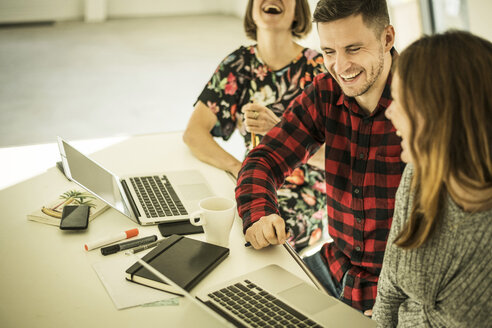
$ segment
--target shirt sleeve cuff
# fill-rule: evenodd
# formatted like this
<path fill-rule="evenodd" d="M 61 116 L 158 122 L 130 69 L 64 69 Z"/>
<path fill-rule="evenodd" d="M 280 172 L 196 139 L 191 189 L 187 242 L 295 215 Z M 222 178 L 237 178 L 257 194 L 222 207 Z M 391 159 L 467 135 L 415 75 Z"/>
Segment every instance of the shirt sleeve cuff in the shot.
<path fill-rule="evenodd" d="M 247 229 L 253 224 L 258 221 L 261 217 L 266 216 L 273 214 L 279 214 L 278 211 L 266 211 L 263 209 L 261 210 L 256 210 L 248 211 L 244 213 L 242 218 L 243 222 L 243 233 L 245 234 Z"/>

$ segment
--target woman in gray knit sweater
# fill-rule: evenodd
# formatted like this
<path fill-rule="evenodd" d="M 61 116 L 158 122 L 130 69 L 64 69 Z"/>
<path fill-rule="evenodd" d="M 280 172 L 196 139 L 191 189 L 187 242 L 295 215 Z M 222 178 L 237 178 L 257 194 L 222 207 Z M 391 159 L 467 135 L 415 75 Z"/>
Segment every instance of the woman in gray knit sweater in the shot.
<path fill-rule="evenodd" d="M 386 112 L 402 139 L 402 160 L 408 163 L 397 192 L 395 210 L 379 281 L 377 298 L 372 315 L 380 327 L 492 327 L 492 253 L 490 249 L 492 236 L 492 43 L 466 32 L 453 31 L 420 39 L 404 50 L 396 63 L 396 72 L 392 85 L 393 102 Z"/>

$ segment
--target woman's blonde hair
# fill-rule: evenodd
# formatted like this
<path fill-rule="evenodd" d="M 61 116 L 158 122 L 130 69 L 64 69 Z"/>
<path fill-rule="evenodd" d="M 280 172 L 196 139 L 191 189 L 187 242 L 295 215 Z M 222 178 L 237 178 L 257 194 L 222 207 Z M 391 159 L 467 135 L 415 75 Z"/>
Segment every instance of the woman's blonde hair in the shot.
<path fill-rule="evenodd" d="M 300 39 L 308 35 L 312 28 L 311 13 L 309 5 L 307 0 L 296 0 L 295 13 L 293 24 L 291 31 L 292 35 L 296 38 Z M 253 3 L 254 0 L 249 0 L 248 2 L 244 19 L 244 27 L 247 37 L 253 40 L 257 41 L 257 27 L 253 19 L 252 13 Z"/>
<path fill-rule="evenodd" d="M 491 155 L 492 133 L 492 43 L 479 37 L 463 31 L 449 31 L 443 34 L 423 37 L 415 42 L 402 52 L 396 63 L 396 71 L 400 81 L 399 95 L 404 109 L 411 123 L 409 141 L 409 145 L 415 167 L 412 188 L 416 195 L 414 205 L 407 223 L 395 241 L 398 246 L 405 248 L 417 248 L 427 241 L 434 231 L 444 204 L 446 194 L 450 192 L 454 199 L 459 199 L 448 186 L 451 177 L 461 186 L 490 192 L 492 185 L 492 162 Z"/>

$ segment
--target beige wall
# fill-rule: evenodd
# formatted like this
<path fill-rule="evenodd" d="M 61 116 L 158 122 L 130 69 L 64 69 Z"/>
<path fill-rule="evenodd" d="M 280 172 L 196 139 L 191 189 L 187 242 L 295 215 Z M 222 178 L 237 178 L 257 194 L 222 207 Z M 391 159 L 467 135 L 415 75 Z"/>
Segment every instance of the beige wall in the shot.
<path fill-rule="evenodd" d="M 109 18 L 196 14 L 201 13 L 219 13 L 230 14 L 242 17 L 248 0 L 187 0 L 181 1 L 167 0 L 33 0 L 0 0 L 0 22 L 14 22 L 44 20 L 73 20 L 83 19 L 86 4 L 91 2 L 96 3 L 105 8 L 103 13 L 96 13 L 97 17 L 103 15 Z M 390 8 L 390 15 L 397 32 L 397 48 L 401 50 L 420 35 L 421 31 L 418 13 L 418 0 L 387 0 Z M 492 0 L 462 0 L 467 2 L 470 21 L 470 28 L 471 32 L 492 41 L 492 24 L 489 17 L 492 10 Z M 300 43 L 315 48 L 319 47 L 319 41 L 315 29 L 313 33 Z M 308 0 L 313 12 L 318 0 Z"/>
<path fill-rule="evenodd" d="M 403 1 L 388 1 L 390 20 L 395 30 L 395 49 L 400 52 L 410 44 L 421 36 L 423 32 L 422 24 L 420 16 L 420 7 L 418 1 L 414 0 L 410 1 L 407 0 Z"/>
<path fill-rule="evenodd" d="M 470 21 L 470 31 L 475 34 L 485 38 L 492 42 L 492 24 L 490 15 L 492 12 L 492 0 L 468 0 L 468 6 Z"/>
<path fill-rule="evenodd" d="M 0 23 L 12 23 L 42 21 L 60 21 L 85 19 L 89 21 L 100 21 L 107 18 L 150 17 L 174 15 L 219 14 L 235 15 L 244 11 L 247 0 L 183 0 L 179 1 L 173 0 L 0 0 Z"/>

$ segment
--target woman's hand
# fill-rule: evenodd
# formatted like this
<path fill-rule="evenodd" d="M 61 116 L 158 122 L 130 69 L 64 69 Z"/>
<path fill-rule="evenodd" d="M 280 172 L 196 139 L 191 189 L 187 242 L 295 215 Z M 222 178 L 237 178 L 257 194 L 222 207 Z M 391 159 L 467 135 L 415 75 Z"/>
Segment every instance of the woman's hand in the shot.
<path fill-rule="evenodd" d="M 265 135 L 269 131 L 280 121 L 280 118 L 275 115 L 275 113 L 266 107 L 253 103 L 249 103 L 251 104 L 244 105 L 241 110 L 244 115 L 244 122 L 247 132 L 253 133 L 261 135 Z"/>

